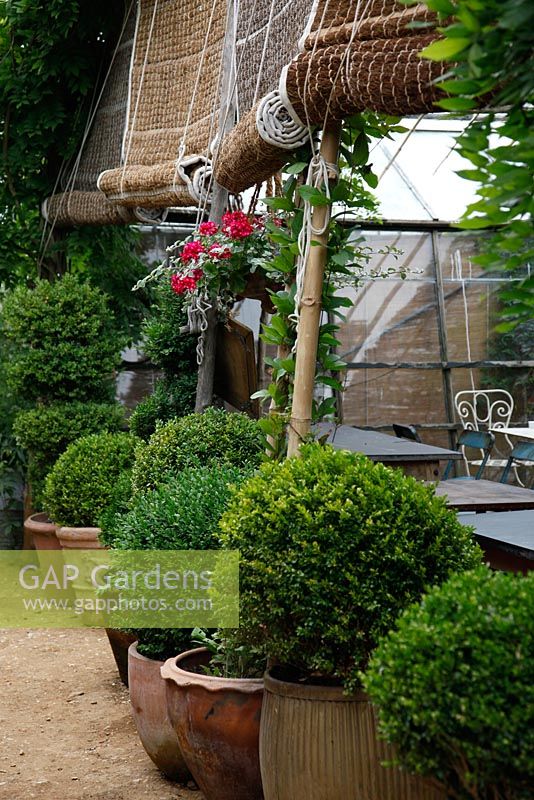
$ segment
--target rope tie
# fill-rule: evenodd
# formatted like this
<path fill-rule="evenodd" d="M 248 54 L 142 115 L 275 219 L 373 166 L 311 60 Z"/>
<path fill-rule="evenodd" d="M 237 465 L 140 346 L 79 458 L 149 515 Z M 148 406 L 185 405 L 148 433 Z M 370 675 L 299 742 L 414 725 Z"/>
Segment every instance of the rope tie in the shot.
<path fill-rule="evenodd" d="M 258 132 L 261 138 L 269 144 L 282 149 L 295 150 L 307 142 L 309 135 L 307 128 L 295 121 L 284 104 L 279 91 L 275 90 L 266 95 L 258 105 L 256 116 L 256 123 Z"/>
<path fill-rule="evenodd" d="M 208 326 L 207 313 L 212 307 L 211 303 L 207 301 L 207 295 L 193 295 L 191 302 L 188 306 L 187 311 L 188 321 L 187 332 L 191 334 L 198 334 L 198 339 L 196 349 L 197 364 L 200 366 L 204 359 L 204 348 L 206 332 Z"/>
<path fill-rule="evenodd" d="M 296 323 L 297 334 L 298 330 L 306 269 L 311 247 L 312 237 L 324 234 L 328 227 L 330 220 L 330 213 L 327 207 L 324 224 L 318 228 L 314 226 L 312 218 L 313 210 L 309 200 L 304 200 L 303 211 L 303 224 L 298 239 L 298 245 L 299 253 L 296 266 L 296 282 L 295 305 L 294 311 L 288 318 Z M 306 184 L 318 189 L 324 189 L 327 198 L 330 199 L 330 180 L 336 177 L 340 173 L 337 164 L 330 163 L 325 160 L 321 153 L 316 153 L 309 162 Z M 296 341 L 292 351 L 296 353 Z"/>

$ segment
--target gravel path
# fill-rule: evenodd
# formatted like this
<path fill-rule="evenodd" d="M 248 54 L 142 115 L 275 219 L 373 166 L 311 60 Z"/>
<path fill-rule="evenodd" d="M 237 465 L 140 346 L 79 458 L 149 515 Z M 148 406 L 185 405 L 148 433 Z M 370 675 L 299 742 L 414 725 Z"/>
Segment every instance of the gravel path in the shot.
<path fill-rule="evenodd" d="M 140 744 L 130 714 L 128 692 L 119 679 L 105 632 L 100 630 L 0 630 L 0 800 L 147 800 L 202 800 L 201 793 L 168 781 L 157 771 Z"/>

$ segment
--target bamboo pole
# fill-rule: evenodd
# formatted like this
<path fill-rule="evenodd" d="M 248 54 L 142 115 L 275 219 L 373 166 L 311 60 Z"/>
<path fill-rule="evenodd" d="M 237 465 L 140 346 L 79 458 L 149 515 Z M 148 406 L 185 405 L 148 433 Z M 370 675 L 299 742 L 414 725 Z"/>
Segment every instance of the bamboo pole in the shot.
<path fill-rule="evenodd" d="M 291 417 L 289 426 L 288 457 L 298 454 L 300 443 L 310 431 L 319 334 L 322 306 L 322 289 L 327 256 L 328 230 L 323 234 L 312 235 L 312 244 L 306 266 L 302 296 L 297 340 L 294 388 Z M 342 123 L 334 121 L 326 124 L 323 130 L 320 153 L 326 162 L 337 164 Z M 313 229 L 323 229 L 330 213 L 330 206 L 314 207 L 312 218 Z"/>

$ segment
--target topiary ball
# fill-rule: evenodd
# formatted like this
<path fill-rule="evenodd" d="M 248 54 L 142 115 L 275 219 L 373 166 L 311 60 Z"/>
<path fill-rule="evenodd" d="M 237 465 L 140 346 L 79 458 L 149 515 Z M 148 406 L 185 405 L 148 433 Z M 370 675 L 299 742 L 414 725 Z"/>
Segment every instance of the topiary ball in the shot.
<path fill-rule="evenodd" d="M 46 480 L 44 495 L 44 508 L 48 515 L 59 526 L 95 526 L 101 514 L 113 498 L 115 487 L 121 473 L 131 468 L 134 458 L 134 452 L 138 440 L 126 433 L 101 433 L 80 438 L 71 444 L 55 463 Z"/>
<path fill-rule="evenodd" d="M 219 409 L 209 408 L 202 414 L 192 414 L 171 421 L 159 427 L 146 445 L 138 449 L 133 470 L 133 488 L 135 493 L 154 489 L 166 482 L 185 467 L 215 464 L 231 464 L 238 466 L 258 465 L 262 456 L 263 440 L 258 422 L 240 413 L 229 413 Z"/>
<path fill-rule="evenodd" d="M 425 596 L 421 604 L 410 608 L 400 619 L 396 630 L 383 641 L 373 655 L 365 681 L 366 688 L 379 708 L 380 728 L 386 739 L 395 745 L 399 759 L 410 771 L 438 779 L 458 798 L 488 800 L 526 800 L 533 797 L 534 772 L 534 572 L 525 577 L 504 573 L 493 573 L 482 567 L 475 571 L 454 577 Z"/>
<path fill-rule="evenodd" d="M 224 546 L 240 551 L 241 626 L 236 636 L 245 644 L 264 647 L 268 656 L 323 681 L 343 683 L 349 691 L 360 685 L 359 671 L 365 668 L 372 651 L 403 610 L 433 584 L 440 583 L 456 571 L 470 569 L 480 562 L 481 552 L 467 529 L 458 522 L 455 512 L 447 509 L 443 499 L 435 497 L 433 488 L 357 454 L 312 444 L 301 447 L 301 457 L 289 459 L 282 463 L 267 464 L 238 490 L 220 524 Z"/>

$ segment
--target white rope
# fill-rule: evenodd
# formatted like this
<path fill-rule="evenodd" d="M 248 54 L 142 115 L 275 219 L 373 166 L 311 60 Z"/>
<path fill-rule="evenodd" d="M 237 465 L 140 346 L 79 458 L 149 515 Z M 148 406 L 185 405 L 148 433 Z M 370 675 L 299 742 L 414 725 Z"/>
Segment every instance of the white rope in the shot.
<path fill-rule="evenodd" d="M 147 68 L 148 57 L 152 40 L 159 0 L 155 0 L 147 41 L 143 64 L 140 77 L 131 129 L 129 133 L 128 141 L 128 145 L 126 149 L 121 177 L 120 190 L 122 193 L 124 186 L 125 173 L 132 145 L 133 135 L 135 128 L 142 90 Z M 140 4 L 139 2 L 137 24 L 132 56 L 134 55 L 138 30 L 140 10 Z M 131 72 L 130 74 L 130 83 L 131 81 Z M 128 134 L 126 130 L 125 137 Z"/>
<path fill-rule="evenodd" d="M 272 24 L 274 17 L 274 11 L 276 0 L 271 0 L 271 3 L 268 22 L 264 36 L 264 39 L 260 64 L 258 69 L 258 73 L 254 96 L 253 98 L 252 107 L 256 104 L 258 98 L 261 80 L 268 46 L 270 38 Z"/>
<path fill-rule="evenodd" d="M 259 135 L 264 141 L 281 149 L 294 150 L 300 147 L 308 141 L 309 136 L 307 128 L 303 125 L 296 123 L 283 102 L 279 91 L 275 90 L 266 95 L 259 104 L 256 115 L 256 124 Z"/>
<path fill-rule="evenodd" d="M 213 307 L 207 300 L 207 295 L 200 296 L 196 294 L 192 296 L 191 302 L 187 309 L 189 334 L 199 333 L 196 349 L 197 364 L 200 366 L 204 359 L 204 349 L 206 333 L 208 326 L 207 312 Z"/>
<path fill-rule="evenodd" d="M 186 119 L 179 146 L 173 181 L 173 189 L 176 190 L 176 181 L 180 172 L 180 167 L 186 151 L 186 142 L 192 115 L 192 111 L 195 103 L 202 74 L 203 67 L 207 50 L 215 12 L 219 5 L 218 0 L 213 0 L 208 24 L 205 35 L 200 59 L 198 65 L 195 81 Z"/>
<path fill-rule="evenodd" d="M 465 281 L 463 274 L 462 256 L 460 250 L 457 248 L 451 256 L 451 263 L 452 267 L 451 274 L 451 278 L 458 281 L 461 285 L 464 313 L 467 358 L 468 362 L 472 362 L 470 339 L 469 315 Z M 469 372 L 472 391 L 475 391 L 475 385 L 473 369 L 470 367 Z"/>

